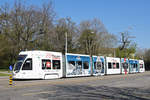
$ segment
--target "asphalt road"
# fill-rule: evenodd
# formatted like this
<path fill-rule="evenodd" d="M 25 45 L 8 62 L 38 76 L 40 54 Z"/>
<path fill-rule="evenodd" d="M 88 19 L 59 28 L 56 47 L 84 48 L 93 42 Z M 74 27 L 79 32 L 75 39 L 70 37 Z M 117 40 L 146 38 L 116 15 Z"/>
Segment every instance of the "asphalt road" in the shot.
<path fill-rule="evenodd" d="M 150 72 L 144 72 L 146 73 L 141 73 L 125 75 L 111 75 L 107 76 L 91 77 L 70 78 L 51 80 L 32 80 L 18 81 L 14 81 L 12 86 L 8 86 L 8 77 L 0 77 L 0 100 L 150 100 Z"/>

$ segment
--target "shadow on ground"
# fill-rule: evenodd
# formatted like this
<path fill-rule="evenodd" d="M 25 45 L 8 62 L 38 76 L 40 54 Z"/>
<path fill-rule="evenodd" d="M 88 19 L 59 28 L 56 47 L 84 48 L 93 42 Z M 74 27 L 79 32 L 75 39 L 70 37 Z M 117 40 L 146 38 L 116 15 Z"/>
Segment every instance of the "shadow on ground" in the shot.
<path fill-rule="evenodd" d="M 46 91 L 50 91 L 47 93 L 42 93 L 38 95 L 34 95 L 37 97 L 41 98 L 45 100 L 71 100 L 69 99 L 74 100 L 149 100 L 150 98 L 150 89 L 146 89 L 132 88 L 119 88 L 113 87 L 101 86 L 97 87 L 81 85 L 72 86 L 74 85 L 70 85 L 68 86 L 56 86 L 54 90 L 47 89 Z"/>

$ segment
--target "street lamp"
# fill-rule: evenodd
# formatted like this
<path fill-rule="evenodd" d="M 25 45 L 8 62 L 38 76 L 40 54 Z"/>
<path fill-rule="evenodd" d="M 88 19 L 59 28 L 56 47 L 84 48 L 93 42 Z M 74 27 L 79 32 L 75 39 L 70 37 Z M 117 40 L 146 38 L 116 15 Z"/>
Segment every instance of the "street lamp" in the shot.
<path fill-rule="evenodd" d="M 90 46 L 90 57 L 91 69 L 91 74 L 93 77 L 93 62 L 92 64 L 93 60 L 92 57 L 93 53 L 92 55 L 92 49 L 91 51 L 92 47 L 91 49 L 92 45 L 93 44 L 88 45 Z M 89 33 L 94 34 L 94 32 L 92 31 Z"/>
<path fill-rule="evenodd" d="M 66 77 L 66 72 L 67 62 L 67 32 L 65 32 L 65 52 L 64 56 L 65 60 L 64 61 L 65 63 L 64 64 L 66 67 L 63 67 L 63 77 Z"/>
<path fill-rule="evenodd" d="M 67 32 L 65 32 L 66 39 L 65 48 L 65 53 L 67 53 Z"/>

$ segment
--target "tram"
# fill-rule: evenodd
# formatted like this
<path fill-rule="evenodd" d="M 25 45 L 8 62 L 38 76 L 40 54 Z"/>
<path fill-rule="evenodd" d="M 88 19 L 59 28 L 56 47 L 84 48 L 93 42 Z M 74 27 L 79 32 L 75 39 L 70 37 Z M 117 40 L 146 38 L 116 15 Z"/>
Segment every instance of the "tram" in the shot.
<path fill-rule="evenodd" d="M 125 58 L 120 58 L 99 56 L 92 56 L 92 57 L 89 55 L 79 54 L 67 53 L 64 55 L 60 52 L 46 51 L 34 50 L 32 51 L 23 51 L 19 53 L 16 63 L 14 64 L 13 73 L 13 79 L 54 79 L 66 77 L 70 77 L 89 76 L 93 76 L 91 75 L 98 76 L 104 75 L 119 74 L 134 73 L 141 72 L 145 72 L 144 60 L 129 59 Z"/>

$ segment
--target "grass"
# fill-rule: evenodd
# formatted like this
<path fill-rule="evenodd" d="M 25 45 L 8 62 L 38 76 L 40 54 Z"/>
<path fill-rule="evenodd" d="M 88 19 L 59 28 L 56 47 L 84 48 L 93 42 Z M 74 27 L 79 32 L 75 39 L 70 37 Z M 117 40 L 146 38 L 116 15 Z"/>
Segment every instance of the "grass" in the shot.
<path fill-rule="evenodd" d="M 0 72 L 0 76 L 9 76 L 9 74 L 1 73 Z"/>
<path fill-rule="evenodd" d="M 9 73 L 12 72 L 8 69 L 0 69 L 0 72 L 7 72 Z"/>
<path fill-rule="evenodd" d="M 0 69 L 0 72 L 9 71 L 9 69 Z"/>
<path fill-rule="evenodd" d="M 10 73 L 9 69 L 0 69 L 0 76 L 9 76 L 8 72 L 9 73 Z M 5 72 L 5 73 L 4 74 L 4 72 Z"/>

